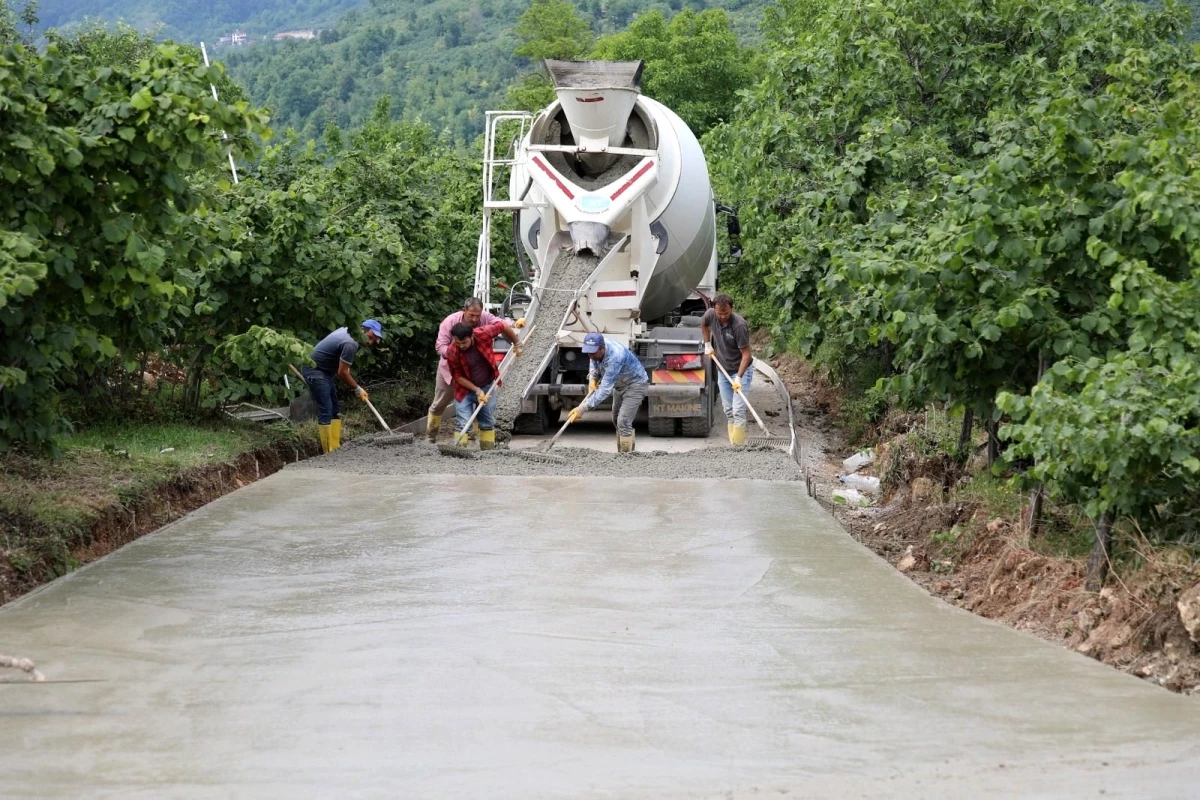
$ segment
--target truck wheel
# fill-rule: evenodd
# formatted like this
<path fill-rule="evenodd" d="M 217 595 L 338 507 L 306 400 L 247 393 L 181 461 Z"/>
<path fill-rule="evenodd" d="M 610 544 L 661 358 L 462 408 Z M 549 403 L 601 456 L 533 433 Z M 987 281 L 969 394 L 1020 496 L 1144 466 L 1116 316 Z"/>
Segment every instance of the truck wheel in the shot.
<path fill-rule="evenodd" d="M 711 429 L 711 424 L 708 415 L 698 417 L 683 418 L 681 421 L 682 435 L 689 438 L 707 438 Z"/>
<path fill-rule="evenodd" d="M 546 435 L 555 431 L 560 419 L 561 409 L 554 409 L 550 407 L 548 399 L 544 396 L 537 399 L 537 410 L 533 413 L 519 415 L 514 421 L 513 430 L 517 435 Z"/>
<path fill-rule="evenodd" d="M 651 416 L 648 421 L 649 432 L 652 437 L 672 437 L 677 435 L 676 428 L 676 419 L 669 417 L 657 417 Z"/>

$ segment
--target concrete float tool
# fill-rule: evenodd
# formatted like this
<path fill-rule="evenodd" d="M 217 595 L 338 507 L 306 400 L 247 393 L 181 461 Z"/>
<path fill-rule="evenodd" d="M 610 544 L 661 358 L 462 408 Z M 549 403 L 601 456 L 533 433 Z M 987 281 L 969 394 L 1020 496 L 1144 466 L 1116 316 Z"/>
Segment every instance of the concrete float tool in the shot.
<path fill-rule="evenodd" d="M 746 442 L 753 445 L 762 444 L 771 445 L 775 444 L 778 438 L 771 433 L 758 414 L 749 400 L 744 391 L 740 393 L 747 408 L 751 413 L 764 435 L 760 437 L 750 437 Z M 711 360 L 717 367 L 721 373 L 731 384 L 733 380 L 718 358 L 713 357 Z"/>
<path fill-rule="evenodd" d="M 518 456 L 527 460 L 540 463 L 565 464 L 567 460 L 561 456 L 549 454 L 549 452 L 571 423 L 569 417 L 547 444 L 534 449 L 516 451 Z M 583 405 L 593 394 L 589 393 L 579 405 Z"/>
<path fill-rule="evenodd" d="M 463 432 L 470 431 L 483 407 L 491 400 L 492 394 L 498 390 L 509 368 L 518 356 L 517 352 L 513 350 L 510 357 L 506 357 L 500 369 L 498 379 L 493 383 L 492 390 L 486 394 L 487 401 L 483 403 L 477 403 L 475 410 L 469 418 L 463 428 Z M 466 450 L 466 441 L 458 442 L 458 431 L 455 435 L 456 442 L 452 444 L 437 444 L 440 454 L 453 457 L 466 458 L 473 458 L 477 455 L 476 451 Z M 533 324 L 521 339 L 521 343 L 528 341 L 537 328 L 537 324 Z"/>

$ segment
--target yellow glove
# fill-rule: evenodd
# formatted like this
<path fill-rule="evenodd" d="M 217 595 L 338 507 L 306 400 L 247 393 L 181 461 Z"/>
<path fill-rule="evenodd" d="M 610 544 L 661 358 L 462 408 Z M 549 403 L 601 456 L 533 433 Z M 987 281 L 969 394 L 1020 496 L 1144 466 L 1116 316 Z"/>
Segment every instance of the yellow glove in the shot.
<path fill-rule="evenodd" d="M 513 352 L 514 357 L 519 357 L 522 353 L 522 348 L 518 345 L 513 345 L 511 348 L 512 354 Z"/>
<path fill-rule="evenodd" d="M 592 394 L 596 392 L 598 388 L 598 381 L 593 378 L 589 379 L 588 386 L 588 393 Z"/>
<path fill-rule="evenodd" d="M 363 402 L 368 402 L 369 398 L 367 391 L 360 386 L 358 389 L 358 395 L 359 399 Z"/>
<path fill-rule="evenodd" d="M 482 404 L 486 404 L 488 401 L 488 396 L 483 390 L 478 390 L 476 393 L 477 400 Z"/>
<path fill-rule="evenodd" d="M 568 417 L 568 424 L 572 424 L 579 421 L 582 415 L 582 411 L 578 406 L 569 412 Z"/>
<path fill-rule="evenodd" d="M 705 343 L 704 355 L 710 357 L 714 356 L 715 352 L 713 346 L 710 341 Z"/>
<path fill-rule="evenodd" d="M 735 393 L 742 394 L 742 385 L 740 379 L 734 378 L 732 381 L 732 388 Z"/>
<path fill-rule="evenodd" d="M 519 329 L 524 327 L 526 323 L 526 319 L 523 317 L 518 319 L 514 322 L 513 327 Z"/>

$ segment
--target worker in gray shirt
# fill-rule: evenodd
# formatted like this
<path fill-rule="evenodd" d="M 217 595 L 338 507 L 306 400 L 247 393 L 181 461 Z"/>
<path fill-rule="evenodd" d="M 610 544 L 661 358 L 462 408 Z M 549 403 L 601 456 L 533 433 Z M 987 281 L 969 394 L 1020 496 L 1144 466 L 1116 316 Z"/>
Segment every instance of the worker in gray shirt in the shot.
<path fill-rule="evenodd" d="M 360 345 L 344 326 L 329 334 L 316 345 L 310 356 L 316 367 L 304 367 L 303 374 L 318 412 L 318 425 L 322 452 L 328 452 L 340 448 L 341 424 L 336 388 L 336 378 L 346 383 L 364 403 L 368 398 L 368 393 L 355 380 L 351 374 L 350 367 Z M 382 325 L 373 318 L 363 321 L 361 328 L 364 343 L 369 347 L 382 340 Z"/>
<path fill-rule="evenodd" d="M 743 393 L 748 390 L 753 379 L 753 359 L 750 348 L 750 333 L 746 319 L 733 311 L 733 299 L 728 294 L 718 294 L 714 301 L 713 307 L 706 311 L 701 321 L 701 330 L 707 356 L 717 359 L 729 375 L 729 379 L 718 370 L 718 381 L 722 402 L 727 419 L 727 430 L 730 444 L 736 446 L 745 445 L 746 439 L 747 409 Z"/>

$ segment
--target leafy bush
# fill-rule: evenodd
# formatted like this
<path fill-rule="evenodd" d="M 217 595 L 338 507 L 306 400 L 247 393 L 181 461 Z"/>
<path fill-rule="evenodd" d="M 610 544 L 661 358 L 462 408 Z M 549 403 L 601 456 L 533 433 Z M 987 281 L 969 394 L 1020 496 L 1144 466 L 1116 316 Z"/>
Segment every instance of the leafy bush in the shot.
<path fill-rule="evenodd" d="M 0 51 L 0 214 L 5 240 L 0 265 L 0 358 L 12 381 L 0 395 L 0 453 L 19 441 L 49 447 L 59 426 L 54 408 L 58 391 L 75 375 L 90 372 L 122 352 L 139 352 L 157 345 L 192 288 L 173 265 L 205 262 L 208 256 L 193 213 L 218 186 L 206 190 L 187 180 L 190 173 L 222 165 L 229 145 L 220 138 L 222 130 L 239 142 L 264 131 L 265 116 L 242 105 L 214 100 L 208 84 L 220 78 L 220 68 L 205 68 L 191 54 L 165 44 L 134 66 L 94 67 L 79 57 L 65 55 L 53 44 L 41 55 L 16 44 Z"/>

